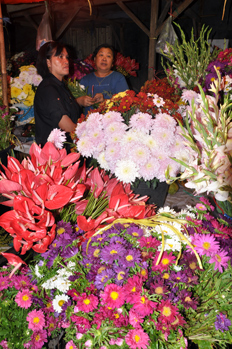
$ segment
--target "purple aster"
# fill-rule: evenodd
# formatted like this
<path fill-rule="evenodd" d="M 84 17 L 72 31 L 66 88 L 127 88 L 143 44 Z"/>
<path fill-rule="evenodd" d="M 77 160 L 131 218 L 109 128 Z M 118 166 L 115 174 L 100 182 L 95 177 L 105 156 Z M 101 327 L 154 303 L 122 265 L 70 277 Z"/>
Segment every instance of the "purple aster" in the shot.
<path fill-rule="evenodd" d="M 128 270 L 124 267 L 114 266 L 113 269 L 116 274 L 115 279 L 115 283 L 118 285 L 122 285 L 125 280 L 127 280 L 128 276 Z"/>
<path fill-rule="evenodd" d="M 61 236 L 64 233 L 68 233 L 66 234 L 71 235 L 73 233 L 73 229 L 71 224 L 69 221 L 68 223 L 63 221 L 59 221 L 57 224 L 56 230 L 57 234 L 57 236 Z"/>
<path fill-rule="evenodd" d="M 174 282 L 175 283 L 185 283 L 188 281 L 187 274 L 186 276 L 185 272 L 180 271 L 176 272 L 175 271 L 171 271 L 169 280 Z"/>
<path fill-rule="evenodd" d="M 71 246 L 68 247 L 64 249 L 66 250 L 61 251 L 60 256 L 61 254 L 61 257 L 66 259 L 72 257 L 78 253 L 79 252 L 79 248 L 76 246 L 69 247 Z"/>
<path fill-rule="evenodd" d="M 107 263 L 107 264 L 111 264 L 116 260 L 121 259 L 121 257 L 123 257 L 126 252 L 126 249 L 119 243 L 114 243 L 103 247 L 101 251 L 101 261 Z"/>
<path fill-rule="evenodd" d="M 216 330 L 221 330 L 222 332 L 227 331 L 229 330 L 229 326 L 231 326 L 231 320 L 226 317 L 227 316 L 221 313 L 217 314 L 219 315 L 216 315 L 215 327 Z"/>
<path fill-rule="evenodd" d="M 110 240 L 110 244 L 117 243 L 118 243 L 124 246 L 125 247 L 129 246 L 128 242 L 123 238 L 119 236 L 113 236 Z"/>
<path fill-rule="evenodd" d="M 103 234 L 98 234 L 92 237 L 91 236 L 91 240 L 90 245 L 92 245 L 92 243 L 97 243 L 95 242 L 102 244 L 104 244 L 107 237 L 107 234 L 105 233 L 101 233 Z"/>
<path fill-rule="evenodd" d="M 93 261 L 92 260 L 87 258 L 83 258 L 82 262 L 81 260 L 80 263 L 80 264 L 84 266 L 84 268 L 88 268 L 86 269 L 90 268 L 93 263 Z"/>
<path fill-rule="evenodd" d="M 131 224 L 129 228 L 128 227 L 126 233 L 132 236 L 137 238 L 141 238 L 144 234 L 143 229 L 134 224 Z"/>
<path fill-rule="evenodd" d="M 91 267 L 91 268 L 86 276 L 86 278 L 87 278 L 89 282 L 93 282 L 95 279 L 97 275 L 101 275 L 102 272 L 108 268 L 106 267 L 110 267 L 106 265 L 104 265 L 98 261 L 94 263 L 93 263 Z"/>
<path fill-rule="evenodd" d="M 225 73 L 225 68 L 226 64 L 218 60 L 216 60 L 210 63 L 209 64 L 206 70 L 212 73 L 215 73 L 215 66 L 216 68 L 221 74 Z"/>
<path fill-rule="evenodd" d="M 218 79 L 216 72 L 211 72 L 206 76 L 205 81 L 205 88 L 209 89 L 211 85 L 214 81 Z"/>
<path fill-rule="evenodd" d="M 87 250 L 86 251 L 87 258 L 92 260 L 93 262 L 99 260 L 100 258 L 101 251 L 102 251 L 100 246 L 89 246 Z"/>
<path fill-rule="evenodd" d="M 119 264 L 119 265 L 130 268 L 135 266 L 135 263 L 139 264 L 141 261 L 141 252 L 139 250 L 135 249 L 128 249 L 130 250 L 125 250 L 124 254 L 121 259 L 120 257 Z"/>
<path fill-rule="evenodd" d="M 196 309 L 197 309 L 198 302 L 192 297 L 192 293 L 191 292 L 186 290 L 187 289 L 184 289 L 180 291 L 178 295 L 180 299 L 183 306 L 187 309 L 191 308 Z"/>
<path fill-rule="evenodd" d="M 164 296 L 167 292 L 168 294 L 168 289 L 166 285 L 164 283 L 164 279 L 160 278 L 158 279 L 156 279 L 158 280 L 150 284 L 150 288 L 151 294 L 156 294 L 162 296 Z"/>
<path fill-rule="evenodd" d="M 45 308 L 46 306 L 41 298 L 35 297 L 37 296 L 32 296 L 32 304 L 35 305 L 33 304 L 39 305 L 39 308 Z"/>
<path fill-rule="evenodd" d="M 107 269 L 102 272 L 102 273 L 97 275 L 94 283 L 97 289 L 99 290 L 104 289 L 105 285 L 107 281 L 113 278 L 115 278 L 115 274 L 112 269 Z"/>

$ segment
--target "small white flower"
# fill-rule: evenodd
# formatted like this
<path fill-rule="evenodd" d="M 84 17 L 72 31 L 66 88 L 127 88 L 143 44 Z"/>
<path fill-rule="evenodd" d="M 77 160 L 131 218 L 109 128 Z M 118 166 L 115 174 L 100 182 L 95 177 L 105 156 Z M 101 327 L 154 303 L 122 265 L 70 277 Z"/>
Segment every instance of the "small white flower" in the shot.
<path fill-rule="evenodd" d="M 52 302 L 53 307 L 56 312 L 61 313 L 62 309 L 62 307 L 69 299 L 69 297 L 67 295 L 63 294 L 61 295 L 56 295 Z"/>
<path fill-rule="evenodd" d="M 115 174 L 117 178 L 121 181 L 125 183 L 131 183 L 139 176 L 138 169 L 135 163 L 131 160 L 119 160 L 116 165 Z"/>

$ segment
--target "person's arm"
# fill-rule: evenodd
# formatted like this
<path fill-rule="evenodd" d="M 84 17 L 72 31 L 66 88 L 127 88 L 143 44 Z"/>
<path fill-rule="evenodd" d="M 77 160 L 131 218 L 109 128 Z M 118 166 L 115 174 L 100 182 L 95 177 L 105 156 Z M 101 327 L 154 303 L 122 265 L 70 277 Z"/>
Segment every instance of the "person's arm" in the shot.
<path fill-rule="evenodd" d="M 63 115 L 58 125 L 60 129 L 61 129 L 66 132 L 71 132 L 75 130 L 76 126 L 75 122 L 74 124 L 73 122 L 67 115 Z"/>

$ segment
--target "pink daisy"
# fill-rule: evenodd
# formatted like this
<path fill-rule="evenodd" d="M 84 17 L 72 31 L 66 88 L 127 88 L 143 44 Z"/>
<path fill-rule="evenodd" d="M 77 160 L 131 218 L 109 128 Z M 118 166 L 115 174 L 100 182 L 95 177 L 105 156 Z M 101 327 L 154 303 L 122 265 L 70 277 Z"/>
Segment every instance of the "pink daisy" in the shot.
<path fill-rule="evenodd" d="M 222 250 L 218 250 L 213 256 L 212 254 L 211 260 L 210 258 L 209 263 L 214 263 L 215 261 L 215 265 L 214 270 L 218 270 L 217 269 L 222 273 L 223 271 L 222 267 L 224 267 L 226 269 L 228 267 L 227 263 L 230 259 L 230 258 L 227 254 L 227 252 Z"/>
<path fill-rule="evenodd" d="M 22 308 L 28 309 L 31 305 L 32 303 L 31 295 L 32 296 L 31 292 L 27 289 L 24 290 L 20 292 L 18 292 L 15 298 L 15 302 Z"/>
<path fill-rule="evenodd" d="M 171 300 L 162 300 L 157 309 L 159 311 L 160 311 L 159 321 L 158 322 L 162 321 L 166 323 L 173 323 L 175 320 L 178 313 L 178 310 L 176 306 L 172 305 L 173 304 L 169 301 Z"/>
<path fill-rule="evenodd" d="M 41 311 L 43 310 L 33 310 L 28 314 L 27 318 L 26 318 L 29 323 L 28 328 L 34 331 L 42 330 L 45 325 L 45 321 L 43 312 Z"/>
<path fill-rule="evenodd" d="M 9 279 L 8 277 L 0 276 L 0 291 L 1 291 L 8 288 L 9 283 Z"/>
<path fill-rule="evenodd" d="M 146 349 L 148 345 L 148 343 L 150 339 L 147 333 L 146 333 L 141 329 L 133 329 L 135 330 L 130 330 L 125 337 L 125 340 L 130 349 Z"/>
<path fill-rule="evenodd" d="M 77 349 L 77 348 L 74 343 L 73 340 L 71 340 L 67 343 L 66 344 L 65 349 Z"/>
<path fill-rule="evenodd" d="M 133 307 L 131 308 L 135 311 L 140 315 L 143 317 L 149 315 L 153 313 L 155 308 L 156 308 L 157 304 L 148 299 L 147 296 L 143 295 L 141 296 L 135 296 L 134 303 Z"/>
<path fill-rule="evenodd" d="M 24 288 L 28 289 L 30 285 L 30 281 L 28 277 L 23 275 L 20 275 L 16 277 L 14 281 L 14 286 L 17 290 L 21 290 L 22 288 L 26 289 Z"/>
<path fill-rule="evenodd" d="M 169 255 L 166 251 L 164 251 L 160 260 L 159 264 L 157 266 L 156 263 L 159 257 L 160 253 L 161 252 L 157 252 L 153 261 L 152 270 L 155 271 L 159 271 L 161 272 L 165 270 L 168 270 L 171 265 L 174 264 L 176 257 L 172 255 L 172 251 Z"/>
<path fill-rule="evenodd" d="M 79 311 L 88 312 L 90 312 L 97 308 L 98 302 L 98 298 L 92 294 L 88 295 L 86 293 L 82 293 L 84 294 L 80 295 L 77 301 L 77 306 Z"/>
<path fill-rule="evenodd" d="M 207 211 L 207 210 L 206 206 L 202 203 L 197 203 L 196 205 L 196 209 L 198 209 L 200 211 Z"/>
<path fill-rule="evenodd" d="M 138 240 L 139 243 L 141 248 L 145 247 L 148 248 L 155 248 L 155 249 L 161 244 L 160 241 L 155 238 L 155 237 L 150 236 L 148 237 L 143 237 Z"/>
<path fill-rule="evenodd" d="M 202 255 L 211 256 L 216 253 L 219 249 L 219 244 L 215 239 L 214 237 L 209 234 L 202 235 L 200 233 L 194 241 L 195 249 L 202 257 Z"/>
<path fill-rule="evenodd" d="M 127 282 L 128 283 L 123 286 L 125 297 L 127 301 L 127 303 L 134 303 L 134 298 L 136 295 L 139 296 L 142 290 L 142 288 L 143 282 L 141 277 L 134 275 L 133 277 L 128 279 Z"/>
<path fill-rule="evenodd" d="M 115 284 L 108 284 L 105 288 L 103 293 L 101 295 L 102 301 L 103 299 L 103 304 L 107 304 L 107 306 L 112 308 L 112 309 L 121 307 L 124 304 L 125 300 L 125 295 L 123 291 L 123 288 Z"/>
<path fill-rule="evenodd" d="M 135 311 L 132 309 L 129 312 L 129 323 L 135 328 L 141 328 L 140 323 L 144 322 L 143 321 L 143 318 Z"/>
<path fill-rule="evenodd" d="M 47 334 L 46 330 L 43 330 L 39 331 L 35 331 L 32 335 L 31 340 L 31 344 L 32 344 L 31 348 L 35 349 L 39 349 L 43 347 L 44 343 L 47 342 Z"/>

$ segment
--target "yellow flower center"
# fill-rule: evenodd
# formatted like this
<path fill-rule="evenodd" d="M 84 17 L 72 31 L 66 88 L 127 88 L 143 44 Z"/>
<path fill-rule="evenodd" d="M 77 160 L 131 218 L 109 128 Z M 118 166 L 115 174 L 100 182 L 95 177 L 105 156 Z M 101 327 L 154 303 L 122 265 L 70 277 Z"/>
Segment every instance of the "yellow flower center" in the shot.
<path fill-rule="evenodd" d="M 107 268 L 103 266 L 99 268 L 97 273 L 100 274 Z"/>
<path fill-rule="evenodd" d="M 168 307 L 164 306 L 162 313 L 163 315 L 167 317 L 171 315 L 171 311 L 170 307 Z"/>
<path fill-rule="evenodd" d="M 57 230 L 57 234 L 60 235 L 64 233 L 65 231 L 66 230 L 62 227 L 58 229 Z"/>
<path fill-rule="evenodd" d="M 170 275 L 168 273 L 164 273 L 163 276 L 164 279 L 169 279 Z"/>
<path fill-rule="evenodd" d="M 196 263 L 195 262 L 191 262 L 189 266 L 191 268 L 189 269 L 195 270 L 196 268 Z"/>
<path fill-rule="evenodd" d="M 142 271 L 141 269 L 141 274 L 142 276 L 146 276 L 146 270 L 144 268 Z"/>
<path fill-rule="evenodd" d="M 115 250 L 112 250 L 111 249 L 110 254 L 116 254 L 119 253 Z"/>
<path fill-rule="evenodd" d="M 119 318 L 119 314 L 117 313 L 115 314 L 114 315 L 116 319 Z"/>
<path fill-rule="evenodd" d="M 204 242 L 203 244 L 203 248 L 207 250 L 210 248 L 210 243 L 208 242 Z"/>
<path fill-rule="evenodd" d="M 162 294 L 163 292 L 163 288 L 162 287 L 159 287 L 155 288 L 155 293 L 158 294 Z"/>
<path fill-rule="evenodd" d="M 221 262 L 222 259 L 220 255 L 216 254 L 216 258 L 218 262 Z"/>
<path fill-rule="evenodd" d="M 95 256 L 93 257 L 98 257 L 100 253 L 100 249 L 96 249 L 93 254 Z"/>
<path fill-rule="evenodd" d="M 39 341 L 40 337 L 39 333 L 35 338 L 36 341 Z"/>
<path fill-rule="evenodd" d="M 133 261 L 133 256 L 131 255 L 127 255 L 126 258 L 127 261 Z"/>
<path fill-rule="evenodd" d="M 105 282 L 104 281 L 107 277 L 108 279 L 108 275 L 106 275 L 101 278 L 101 282 Z"/>
<path fill-rule="evenodd" d="M 140 337 L 137 335 L 135 335 L 134 338 L 137 344 L 140 340 Z"/>
<path fill-rule="evenodd" d="M 39 323 L 40 320 L 39 317 L 35 317 L 34 319 L 33 317 L 33 323 L 37 323 L 35 324 Z"/>
<path fill-rule="evenodd" d="M 124 278 L 125 274 L 125 272 L 121 271 L 120 273 L 119 271 L 117 278 L 118 280 L 122 280 Z M 123 275 L 123 276 L 122 277 L 122 275 Z"/>
<path fill-rule="evenodd" d="M 52 305 L 49 301 L 47 304 L 47 308 L 50 308 Z"/>
<path fill-rule="evenodd" d="M 140 235 L 136 232 L 133 232 L 132 235 L 134 236 L 138 236 Z"/>
<path fill-rule="evenodd" d="M 89 299 L 85 299 L 84 302 L 86 305 L 90 304 L 90 300 Z"/>
<path fill-rule="evenodd" d="M 110 297 L 114 300 L 116 300 L 119 296 L 118 292 L 114 291 L 112 293 L 111 291 Z"/>
<path fill-rule="evenodd" d="M 60 300 L 58 303 L 58 304 L 61 308 L 65 302 L 64 300 Z"/>
<path fill-rule="evenodd" d="M 168 258 L 164 258 L 163 260 L 162 258 L 162 264 L 165 265 L 169 264 L 169 259 Z"/>
<path fill-rule="evenodd" d="M 145 297 L 141 297 L 141 303 L 143 303 L 144 304 L 146 300 Z"/>
<path fill-rule="evenodd" d="M 22 299 L 23 301 L 27 301 L 29 299 L 28 295 L 23 295 Z"/>
<path fill-rule="evenodd" d="M 185 302 L 191 302 L 191 299 L 188 295 L 185 299 Z"/>
<path fill-rule="evenodd" d="M 134 286 L 131 290 L 131 292 L 136 292 L 136 287 Z"/>
<path fill-rule="evenodd" d="M 213 82 L 215 79 L 213 76 L 210 80 Z"/>

